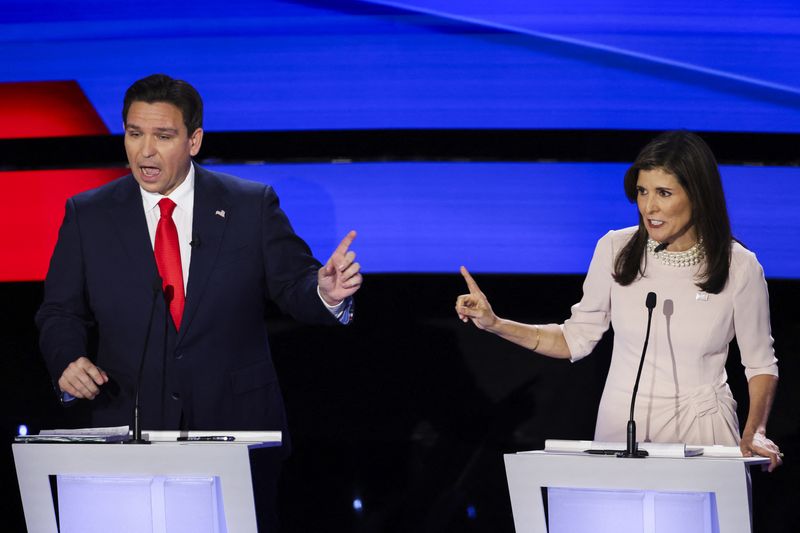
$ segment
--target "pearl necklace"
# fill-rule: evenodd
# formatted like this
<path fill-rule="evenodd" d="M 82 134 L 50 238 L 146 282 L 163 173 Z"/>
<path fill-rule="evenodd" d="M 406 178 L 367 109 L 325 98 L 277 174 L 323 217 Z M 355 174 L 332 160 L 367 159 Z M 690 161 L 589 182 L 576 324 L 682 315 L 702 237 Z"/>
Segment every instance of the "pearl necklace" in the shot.
<path fill-rule="evenodd" d="M 681 252 L 674 252 L 663 250 L 656 253 L 655 249 L 661 244 L 648 237 L 647 248 L 648 252 L 660 261 L 663 265 L 675 267 L 687 267 L 696 265 L 702 262 L 705 258 L 705 249 L 701 240 L 689 249 Z"/>

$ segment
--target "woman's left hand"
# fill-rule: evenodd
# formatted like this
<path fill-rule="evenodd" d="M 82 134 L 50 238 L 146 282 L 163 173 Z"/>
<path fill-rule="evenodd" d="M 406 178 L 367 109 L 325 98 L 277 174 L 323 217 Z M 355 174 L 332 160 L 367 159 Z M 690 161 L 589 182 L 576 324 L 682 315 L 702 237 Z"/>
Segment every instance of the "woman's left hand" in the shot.
<path fill-rule="evenodd" d="M 783 463 L 779 447 L 771 440 L 761 433 L 757 432 L 749 435 L 743 435 L 740 443 L 740 447 L 743 457 L 751 457 L 754 455 L 770 458 L 770 463 L 766 469 L 771 472 Z"/>

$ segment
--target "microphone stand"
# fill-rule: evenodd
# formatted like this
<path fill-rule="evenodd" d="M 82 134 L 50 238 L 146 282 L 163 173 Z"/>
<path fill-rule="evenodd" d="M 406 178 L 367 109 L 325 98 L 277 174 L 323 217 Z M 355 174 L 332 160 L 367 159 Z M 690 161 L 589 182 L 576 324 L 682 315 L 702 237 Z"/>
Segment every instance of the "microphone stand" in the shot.
<path fill-rule="evenodd" d="M 636 439 L 636 425 L 634 417 L 634 412 L 635 402 L 637 394 L 649 339 L 653 309 L 655 309 L 657 298 L 655 292 L 648 292 L 646 300 L 646 306 L 648 310 L 648 317 L 646 335 L 641 357 L 633 390 L 630 412 L 630 417 L 627 426 L 627 436 L 626 451 L 617 453 L 617 457 L 624 458 L 642 458 L 647 457 L 648 452 L 644 450 L 638 450 Z"/>
<path fill-rule="evenodd" d="M 166 371 L 167 349 L 169 340 L 170 310 L 171 303 L 174 298 L 174 287 L 171 285 L 167 285 L 164 290 L 164 295 L 165 307 L 162 354 L 161 363 L 161 388 L 160 395 L 161 399 L 160 406 L 160 424 L 164 426 L 164 417 L 166 410 L 165 402 L 166 396 Z"/>
<path fill-rule="evenodd" d="M 155 308 L 158 298 L 158 294 L 161 290 L 161 279 L 155 279 L 153 287 L 153 296 L 145 339 L 137 377 L 136 390 L 133 414 L 133 437 L 123 443 L 128 444 L 150 444 L 150 441 L 143 438 L 140 417 L 140 391 L 145 358 L 150 336 Z"/>

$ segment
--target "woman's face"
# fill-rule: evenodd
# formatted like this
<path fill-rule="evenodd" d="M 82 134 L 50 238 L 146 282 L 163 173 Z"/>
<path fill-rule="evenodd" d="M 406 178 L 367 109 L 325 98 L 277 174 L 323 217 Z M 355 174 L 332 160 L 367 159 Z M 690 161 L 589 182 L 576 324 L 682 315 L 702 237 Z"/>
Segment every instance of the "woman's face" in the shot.
<path fill-rule="evenodd" d="M 697 241 L 696 233 L 692 221 L 692 205 L 687 193 L 676 177 L 660 168 L 649 170 L 639 170 L 637 182 L 637 206 L 650 238 L 661 243 L 668 242 L 667 251 L 683 251 L 692 247 Z"/>

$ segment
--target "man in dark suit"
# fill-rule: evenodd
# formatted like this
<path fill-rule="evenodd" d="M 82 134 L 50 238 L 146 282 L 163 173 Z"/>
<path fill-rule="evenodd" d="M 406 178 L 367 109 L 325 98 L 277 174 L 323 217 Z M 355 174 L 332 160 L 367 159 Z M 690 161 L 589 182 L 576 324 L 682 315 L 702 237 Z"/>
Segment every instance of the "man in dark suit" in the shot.
<path fill-rule="evenodd" d="M 40 345 L 51 375 L 65 398 L 91 399 L 93 426 L 124 425 L 131 421 L 140 363 L 144 357 L 140 394 L 142 426 L 153 429 L 191 429 L 286 430 L 284 407 L 269 349 L 264 319 L 268 299 L 295 318 L 307 323 L 346 323 L 351 319 L 352 297 L 363 280 L 350 246 L 356 234 L 350 231 L 324 266 L 313 258 L 306 244 L 295 234 L 271 187 L 206 170 L 192 162 L 202 143 L 202 100 L 191 84 L 162 75 L 154 75 L 135 82 L 126 92 L 123 110 L 126 151 L 132 174 L 69 199 L 45 285 L 45 298 L 36 318 L 40 333 Z M 89 332 L 96 327 L 96 353 L 90 353 Z"/>

